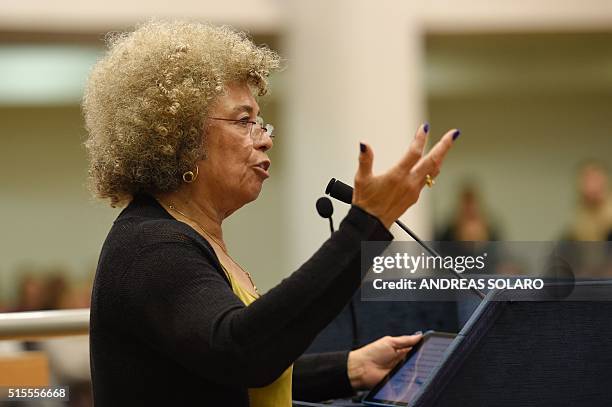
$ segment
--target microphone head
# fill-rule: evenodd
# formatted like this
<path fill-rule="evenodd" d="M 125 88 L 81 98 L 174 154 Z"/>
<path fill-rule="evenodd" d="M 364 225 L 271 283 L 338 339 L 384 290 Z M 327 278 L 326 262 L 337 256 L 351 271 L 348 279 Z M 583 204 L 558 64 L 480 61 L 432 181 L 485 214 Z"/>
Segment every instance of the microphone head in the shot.
<path fill-rule="evenodd" d="M 319 215 L 324 218 L 329 218 L 332 216 L 333 212 L 333 207 L 332 203 L 330 199 L 326 197 L 320 197 L 316 202 L 316 208 Z"/>
<path fill-rule="evenodd" d="M 336 199 L 348 204 L 352 203 L 353 188 L 350 186 L 332 177 L 326 188 L 325 193 Z"/>

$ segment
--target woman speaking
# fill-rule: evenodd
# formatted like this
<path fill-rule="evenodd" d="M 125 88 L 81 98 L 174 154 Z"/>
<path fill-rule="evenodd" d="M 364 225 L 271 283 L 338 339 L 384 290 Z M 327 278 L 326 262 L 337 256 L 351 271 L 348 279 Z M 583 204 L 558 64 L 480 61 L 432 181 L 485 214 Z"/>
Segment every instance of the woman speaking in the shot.
<path fill-rule="evenodd" d="M 389 171 L 380 175 L 372 175 L 373 151 L 366 143 L 355 147 L 358 162 L 352 206 L 336 233 L 302 266 L 270 291 L 260 296 L 250 273 L 233 260 L 223 238 L 222 221 L 258 196 L 271 164 L 266 152 L 273 147 L 273 127 L 262 120 L 256 97 L 266 93 L 268 75 L 279 68 L 280 57 L 269 49 L 255 46 L 244 34 L 225 27 L 191 23 L 150 22 L 127 34 L 114 37 L 105 56 L 95 65 L 89 78 L 83 101 L 92 187 L 97 196 L 124 208 L 112 226 L 101 251 L 92 296 L 90 334 L 93 389 L 96 407 L 131 405 L 196 406 L 291 406 L 291 398 L 322 399 L 350 394 L 353 389 L 372 387 L 420 339 L 419 335 L 383 338 L 355 351 L 301 356 L 318 333 L 341 311 L 360 284 L 360 242 L 370 240 L 392 240 L 388 227 L 416 201 L 423 186 L 434 178 L 459 131 L 449 131 L 425 156 L 424 149 L 429 126 L 421 126 L 404 157 Z"/>

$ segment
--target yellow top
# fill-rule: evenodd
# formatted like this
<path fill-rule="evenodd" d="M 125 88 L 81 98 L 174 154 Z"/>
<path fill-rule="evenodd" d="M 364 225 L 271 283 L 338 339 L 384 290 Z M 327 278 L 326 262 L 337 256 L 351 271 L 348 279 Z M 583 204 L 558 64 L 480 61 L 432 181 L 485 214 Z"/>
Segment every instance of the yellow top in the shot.
<path fill-rule="evenodd" d="M 292 403 L 292 371 L 293 365 L 291 365 L 273 382 L 266 386 L 258 388 L 248 388 L 250 407 L 291 407 Z M 234 293 L 248 306 L 258 298 L 245 289 L 236 281 L 232 277 L 232 276 L 222 264 L 222 267 L 229 279 Z"/>

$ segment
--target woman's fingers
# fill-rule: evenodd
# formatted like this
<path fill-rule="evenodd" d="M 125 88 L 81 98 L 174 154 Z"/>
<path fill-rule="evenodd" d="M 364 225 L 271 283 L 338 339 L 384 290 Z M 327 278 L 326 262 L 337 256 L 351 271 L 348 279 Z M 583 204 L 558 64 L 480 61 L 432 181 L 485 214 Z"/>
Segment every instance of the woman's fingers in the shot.
<path fill-rule="evenodd" d="M 412 169 L 417 179 L 425 181 L 426 174 L 434 177 L 438 175 L 443 161 L 446 155 L 453 145 L 453 141 L 457 138 L 460 133 L 459 130 L 453 129 L 446 133 L 430 151 L 427 155 L 420 160 Z"/>
<path fill-rule="evenodd" d="M 396 350 L 406 348 L 410 348 L 417 344 L 422 338 L 422 334 L 415 334 L 413 335 L 408 335 L 393 337 L 391 337 L 392 345 Z"/>
<path fill-rule="evenodd" d="M 356 181 L 364 180 L 368 178 L 372 175 L 373 159 L 373 152 L 370 146 L 362 142 L 360 145 L 359 163 L 358 170 L 356 176 Z"/>
<path fill-rule="evenodd" d="M 432 178 L 437 175 L 445 156 L 453 144 L 453 140 L 458 134 L 458 130 L 451 130 L 437 143 L 427 155 L 423 156 L 426 143 L 428 129 L 428 125 L 421 125 L 407 152 L 395 166 L 385 173 L 378 176 L 373 176 L 372 170 L 374 155 L 370 146 L 360 142 L 359 165 L 355 178 L 355 185 L 352 203 L 378 218 L 382 223 L 387 228 L 412 205 L 417 201 L 421 190 L 425 183 L 425 178 L 428 173 Z"/>
<path fill-rule="evenodd" d="M 397 165 L 403 169 L 407 172 L 420 160 L 423 155 L 426 144 L 427 135 L 429 130 L 429 124 L 422 124 L 419 128 L 412 142 L 411 143 L 407 152 Z"/>
<path fill-rule="evenodd" d="M 397 349 L 396 351 L 396 355 L 401 358 L 402 357 L 406 354 L 412 350 L 412 347 L 406 347 L 408 348 Z"/>

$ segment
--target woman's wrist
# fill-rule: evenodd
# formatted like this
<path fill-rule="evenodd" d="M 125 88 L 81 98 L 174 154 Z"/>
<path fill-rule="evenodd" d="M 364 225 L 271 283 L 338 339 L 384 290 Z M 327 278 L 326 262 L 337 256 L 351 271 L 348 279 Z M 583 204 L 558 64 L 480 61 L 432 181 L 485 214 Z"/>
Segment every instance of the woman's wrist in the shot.
<path fill-rule="evenodd" d="M 364 213 L 368 216 L 376 220 L 385 230 L 389 231 L 390 228 L 394 221 L 383 221 L 380 217 L 376 215 L 359 205 L 352 202 L 351 206 L 358 209 L 359 210 Z"/>
<path fill-rule="evenodd" d="M 350 383 L 351 387 L 355 390 L 364 389 L 363 375 L 365 370 L 360 358 L 359 357 L 358 350 L 349 352 L 347 362 L 347 373 Z"/>

